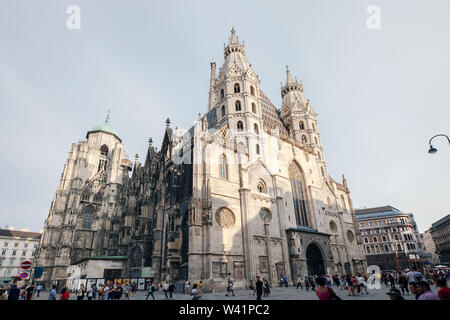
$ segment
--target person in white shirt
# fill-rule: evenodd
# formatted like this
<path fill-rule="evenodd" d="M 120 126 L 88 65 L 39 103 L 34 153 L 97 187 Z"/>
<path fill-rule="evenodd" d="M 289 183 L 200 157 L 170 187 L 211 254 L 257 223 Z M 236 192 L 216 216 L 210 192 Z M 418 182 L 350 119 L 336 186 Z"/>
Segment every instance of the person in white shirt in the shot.
<path fill-rule="evenodd" d="M 404 270 L 407 272 L 406 275 L 408 278 L 408 283 L 411 283 L 416 281 L 415 276 L 415 275 L 414 271 L 408 269 Z"/>
<path fill-rule="evenodd" d="M 190 284 L 189 280 L 186 280 L 185 287 L 185 295 L 186 293 L 189 294 L 190 292 Z"/>

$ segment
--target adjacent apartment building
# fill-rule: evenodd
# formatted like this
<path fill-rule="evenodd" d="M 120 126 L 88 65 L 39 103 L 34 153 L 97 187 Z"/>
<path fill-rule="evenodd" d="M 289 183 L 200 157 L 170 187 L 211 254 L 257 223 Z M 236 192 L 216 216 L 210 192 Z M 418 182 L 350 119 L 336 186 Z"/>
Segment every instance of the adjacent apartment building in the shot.
<path fill-rule="evenodd" d="M 19 279 L 20 269 L 20 264 L 27 259 L 33 263 L 36 249 L 37 250 L 41 236 L 41 233 L 37 232 L 30 232 L 26 230 L 15 230 L 10 227 L 5 229 L 0 228 L 0 285 L 7 284 Z"/>
<path fill-rule="evenodd" d="M 361 232 L 363 250 L 365 254 L 368 265 L 378 265 L 381 270 L 393 270 L 409 268 L 416 268 L 421 266 L 422 262 L 420 258 L 420 243 L 415 235 L 416 231 L 415 226 L 415 222 L 412 214 L 405 213 L 389 205 L 386 206 L 355 210 L 355 215 L 358 222 L 358 226 Z"/>
<path fill-rule="evenodd" d="M 450 264 L 450 214 L 449 214 L 443 218 L 432 224 L 431 228 L 431 232 L 432 238 L 436 247 L 437 254 L 441 263 L 444 264 Z"/>
<path fill-rule="evenodd" d="M 423 241 L 424 245 L 424 249 L 426 257 L 427 264 L 432 265 L 436 265 L 440 263 L 439 256 L 438 256 L 436 247 L 431 233 L 431 229 L 427 229 L 423 234 L 421 234 Z"/>

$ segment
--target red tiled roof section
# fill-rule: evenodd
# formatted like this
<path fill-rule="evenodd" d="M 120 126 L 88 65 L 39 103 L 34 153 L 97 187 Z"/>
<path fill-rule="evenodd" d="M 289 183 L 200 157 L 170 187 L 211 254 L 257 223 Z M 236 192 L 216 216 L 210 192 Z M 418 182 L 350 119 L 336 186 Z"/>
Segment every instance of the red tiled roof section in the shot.
<path fill-rule="evenodd" d="M 279 114 L 277 109 L 263 92 L 259 89 L 260 95 L 260 104 L 262 109 L 261 112 L 265 129 L 269 131 L 279 128 L 280 137 L 285 138 L 289 137 L 289 132 L 287 127 L 282 120 Z"/>
<path fill-rule="evenodd" d="M 24 238 L 29 239 L 27 238 L 36 239 L 40 239 L 41 237 L 41 233 L 37 232 L 33 232 L 23 231 L 14 230 L 0 229 L 0 236 L 7 237 L 15 237 Z"/>

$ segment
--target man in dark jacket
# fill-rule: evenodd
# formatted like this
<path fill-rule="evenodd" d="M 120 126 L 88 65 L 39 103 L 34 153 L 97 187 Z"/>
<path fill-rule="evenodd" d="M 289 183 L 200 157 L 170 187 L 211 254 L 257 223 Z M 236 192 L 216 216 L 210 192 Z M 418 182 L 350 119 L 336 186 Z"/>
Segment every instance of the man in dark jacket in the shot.
<path fill-rule="evenodd" d="M 8 298 L 8 300 L 18 300 L 18 299 L 20 295 L 20 291 L 19 287 L 18 289 L 16 284 L 13 284 L 9 291 Z"/>

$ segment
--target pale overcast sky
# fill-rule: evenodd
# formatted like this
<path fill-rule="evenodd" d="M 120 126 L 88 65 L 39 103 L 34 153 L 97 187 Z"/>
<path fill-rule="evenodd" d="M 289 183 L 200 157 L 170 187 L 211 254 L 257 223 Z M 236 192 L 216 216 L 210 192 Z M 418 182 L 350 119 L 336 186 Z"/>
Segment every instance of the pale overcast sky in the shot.
<path fill-rule="evenodd" d="M 170 117 L 173 127 L 186 128 L 191 126 L 199 113 L 207 110 L 210 60 L 214 57 L 219 67 L 223 61 L 223 43 L 227 41 L 231 27 L 235 26 L 239 39 L 245 41 L 248 60 L 260 78 L 262 89 L 277 107 L 281 107 L 280 84 L 285 78 L 285 65 L 289 65 L 292 74 L 302 80 L 306 95 L 317 113 L 328 171 L 338 182 L 345 173 L 355 208 L 391 205 L 405 212 L 413 212 L 421 232 L 450 212 L 449 181 L 450 148 L 444 139 L 434 141 L 439 152 L 432 156 L 427 153 L 428 139 L 436 133 L 449 134 L 450 18 L 450 1 L 376 0 L 278 1 L 110 1 L 42 1 L 4 0 L 0 12 L 0 128 L 1 138 L 0 161 L 0 227 L 7 225 L 38 231 L 42 229 L 71 144 L 85 138 L 86 132 L 96 125 L 103 123 L 107 110 L 111 108 L 111 124 L 123 140 L 128 154 L 132 160 L 135 153 L 145 156 L 148 138 L 153 137 L 156 146 L 160 146 L 166 118 Z M 78 5 L 81 10 L 81 30 L 69 30 L 66 26 L 68 5 Z M 381 30 L 368 30 L 366 8 L 375 4 L 381 8 Z"/>

